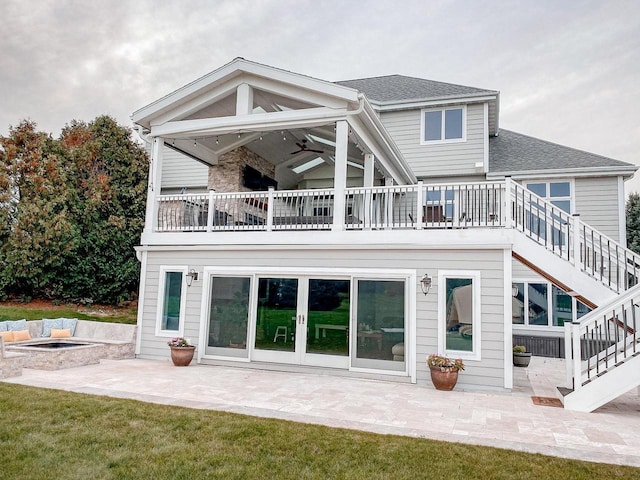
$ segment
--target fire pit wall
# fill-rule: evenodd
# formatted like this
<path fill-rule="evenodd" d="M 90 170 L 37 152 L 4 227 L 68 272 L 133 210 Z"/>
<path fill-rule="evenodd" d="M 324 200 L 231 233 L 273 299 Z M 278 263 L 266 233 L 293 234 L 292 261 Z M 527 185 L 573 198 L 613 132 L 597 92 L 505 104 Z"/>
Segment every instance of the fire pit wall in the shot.
<path fill-rule="evenodd" d="M 23 367 L 45 370 L 54 370 L 98 363 L 102 359 L 117 359 L 134 358 L 135 352 L 136 326 L 123 324 L 79 320 L 73 337 L 65 339 L 52 339 L 48 337 L 41 337 L 42 331 L 42 321 L 28 321 L 27 323 L 32 340 L 5 344 L 5 358 L 0 359 L 0 378 L 5 378 L 9 376 L 16 376 L 16 372 Z M 53 349 L 38 347 L 39 344 L 48 343 L 54 341 L 78 344 L 69 348 L 57 348 Z"/>

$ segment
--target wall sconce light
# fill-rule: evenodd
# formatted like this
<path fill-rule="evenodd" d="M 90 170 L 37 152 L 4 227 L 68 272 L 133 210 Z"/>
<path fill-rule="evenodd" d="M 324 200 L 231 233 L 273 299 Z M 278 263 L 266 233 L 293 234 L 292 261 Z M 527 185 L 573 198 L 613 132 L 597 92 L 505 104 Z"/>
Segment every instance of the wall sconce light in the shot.
<path fill-rule="evenodd" d="M 186 276 L 186 283 L 189 288 L 192 285 L 193 281 L 197 281 L 198 279 L 198 272 L 193 269 L 190 269 Z"/>
<path fill-rule="evenodd" d="M 512 284 L 512 296 L 516 298 L 519 292 L 518 286 L 516 284 Z"/>
<path fill-rule="evenodd" d="M 421 288 L 424 295 L 426 296 L 429 292 L 430 289 L 432 285 L 432 277 L 427 274 L 425 274 L 420 281 Z"/>

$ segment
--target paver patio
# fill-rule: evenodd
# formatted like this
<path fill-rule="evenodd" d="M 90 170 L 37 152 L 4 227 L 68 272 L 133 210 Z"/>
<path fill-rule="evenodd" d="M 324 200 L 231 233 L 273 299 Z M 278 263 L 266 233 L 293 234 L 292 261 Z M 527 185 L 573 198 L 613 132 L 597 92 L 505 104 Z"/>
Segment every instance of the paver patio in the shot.
<path fill-rule="evenodd" d="M 9 378 L 5 382 L 195 408 L 210 409 L 376 432 L 421 437 L 504 448 L 599 462 L 640 466 L 640 396 L 637 388 L 592 413 L 573 412 L 555 407 L 534 405 L 531 396 L 554 397 L 555 386 L 561 384 L 564 372 L 562 360 L 534 357 L 529 368 L 515 369 L 513 392 L 457 390 L 450 392 L 437 391 L 431 387 L 310 372 L 296 373 L 233 367 L 194 365 L 184 368 L 175 367 L 168 361 L 132 360 L 103 360 L 100 364 L 55 371 L 25 369 L 21 377 Z"/>

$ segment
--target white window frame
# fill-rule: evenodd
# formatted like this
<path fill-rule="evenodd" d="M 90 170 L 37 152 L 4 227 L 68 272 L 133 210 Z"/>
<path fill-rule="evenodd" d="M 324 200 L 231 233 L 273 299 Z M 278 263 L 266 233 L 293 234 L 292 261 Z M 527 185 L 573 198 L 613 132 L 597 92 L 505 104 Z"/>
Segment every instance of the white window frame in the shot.
<path fill-rule="evenodd" d="M 524 284 L 524 290 L 523 294 L 525 306 L 523 311 L 524 315 L 524 323 L 520 324 L 516 323 L 512 323 L 513 330 L 530 330 L 528 331 L 540 330 L 558 332 L 564 332 L 564 326 L 554 325 L 555 317 L 555 313 L 553 309 L 553 283 L 543 279 L 539 279 L 528 277 L 523 278 L 512 278 L 512 285 L 519 284 Z M 547 325 L 534 325 L 529 323 L 528 299 L 528 285 L 533 283 L 538 284 L 547 284 Z M 572 297 L 572 320 L 577 321 L 578 301 L 576 297 Z"/>
<path fill-rule="evenodd" d="M 420 138 L 421 145 L 425 145 L 442 144 L 466 142 L 467 128 L 467 110 L 466 105 L 457 105 L 457 106 L 421 109 Z M 461 138 L 445 139 L 445 112 L 450 110 L 462 110 L 462 134 Z M 442 116 L 441 131 L 441 137 L 437 140 L 425 140 L 425 123 L 426 113 L 435 111 L 440 111 Z"/>
<path fill-rule="evenodd" d="M 570 204 L 570 212 L 567 213 L 571 215 L 575 213 L 575 182 L 573 178 L 565 178 L 551 179 L 547 178 L 543 179 L 529 179 L 523 180 L 523 187 L 529 191 L 528 186 L 530 184 L 546 184 L 546 196 L 540 197 L 551 203 L 555 200 L 569 200 Z M 569 183 L 570 195 L 561 197 L 550 197 L 550 183 Z"/>
<path fill-rule="evenodd" d="M 187 289 L 186 276 L 188 272 L 188 266 L 161 266 L 159 270 L 159 280 L 156 322 L 156 336 L 161 337 L 183 337 L 186 312 L 186 299 Z M 166 330 L 162 329 L 162 321 L 165 289 L 167 273 L 182 273 L 182 283 L 180 301 L 179 325 L 178 330 Z"/>
<path fill-rule="evenodd" d="M 448 356 L 468 360 L 481 361 L 481 332 L 482 328 L 481 321 L 482 316 L 481 311 L 481 272 L 468 270 L 440 270 L 438 273 L 438 352 Z M 446 311 L 447 307 L 446 302 L 446 279 L 472 279 L 473 302 L 472 313 L 472 326 L 473 330 L 472 339 L 472 351 L 446 350 L 446 335 L 447 325 Z"/>

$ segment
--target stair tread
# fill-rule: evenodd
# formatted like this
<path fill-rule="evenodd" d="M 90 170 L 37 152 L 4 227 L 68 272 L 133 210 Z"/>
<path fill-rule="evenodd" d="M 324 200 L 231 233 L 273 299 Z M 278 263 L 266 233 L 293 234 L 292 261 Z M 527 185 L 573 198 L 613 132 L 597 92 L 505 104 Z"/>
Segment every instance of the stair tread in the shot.
<path fill-rule="evenodd" d="M 563 396 L 561 397 L 566 397 L 566 396 L 574 391 L 572 388 L 562 387 L 557 387 L 558 392 Z"/>

